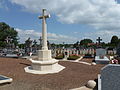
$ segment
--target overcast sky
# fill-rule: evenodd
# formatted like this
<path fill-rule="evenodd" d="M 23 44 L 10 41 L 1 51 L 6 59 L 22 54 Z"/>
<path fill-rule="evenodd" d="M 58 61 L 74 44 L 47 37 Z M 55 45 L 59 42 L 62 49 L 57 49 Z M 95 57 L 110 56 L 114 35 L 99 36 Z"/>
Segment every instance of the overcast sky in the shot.
<path fill-rule="evenodd" d="M 104 42 L 109 42 L 111 38 L 114 35 L 118 35 L 116 36 L 120 37 L 120 0 L 0 0 L 0 22 L 5 22 L 16 29 L 19 32 L 20 42 L 23 42 L 29 37 L 34 40 L 34 39 L 38 40 L 41 34 L 41 20 L 38 19 L 38 16 L 42 14 L 41 13 L 42 8 L 46 8 L 51 15 L 51 18 L 47 19 L 48 31 L 48 40 L 52 43 L 63 43 L 61 42 L 70 43 L 75 43 L 75 42 L 85 38 L 89 38 L 96 42 L 96 37 L 100 37 L 102 38 Z"/>

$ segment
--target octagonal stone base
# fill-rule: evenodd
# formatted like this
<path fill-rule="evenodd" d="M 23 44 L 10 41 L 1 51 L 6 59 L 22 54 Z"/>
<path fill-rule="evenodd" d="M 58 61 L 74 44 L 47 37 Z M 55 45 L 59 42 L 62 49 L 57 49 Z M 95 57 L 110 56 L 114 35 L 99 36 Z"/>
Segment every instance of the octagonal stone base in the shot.
<path fill-rule="evenodd" d="M 58 64 L 58 60 L 54 59 L 46 61 L 45 61 L 31 60 L 32 64 L 32 66 L 29 66 L 23 69 L 25 69 L 25 72 L 36 74 L 46 74 L 53 73 L 57 73 L 64 69 L 65 67 L 62 66 Z"/>
<path fill-rule="evenodd" d="M 51 54 L 51 50 L 38 50 L 38 60 L 43 61 L 47 61 L 52 59 Z"/>

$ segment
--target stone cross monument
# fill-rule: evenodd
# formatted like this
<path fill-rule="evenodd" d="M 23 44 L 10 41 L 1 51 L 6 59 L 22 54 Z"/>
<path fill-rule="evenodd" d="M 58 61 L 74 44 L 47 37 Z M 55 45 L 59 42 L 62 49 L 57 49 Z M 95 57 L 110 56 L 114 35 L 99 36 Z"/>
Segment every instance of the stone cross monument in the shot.
<path fill-rule="evenodd" d="M 46 19 L 49 18 L 50 18 L 50 13 L 49 15 L 45 15 L 45 13 L 46 9 L 43 9 L 42 12 L 42 16 L 39 16 L 39 19 L 42 19 L 42 49 L 38 51 L 38 59 L 47 60 L 51 59 L 51 50 L 48 50 L 47 41 L 47 28 Z"/>
<path fill-rule="evenodd" d="M 42 50 L 48 50 L 47 43 L 47 28 L 46 19 L 49 18 L 50 18 L 50 13 L 49 15 L 45 15 L 45 13 L 46 9 L 42 9 L 44 10 L 41 12 L 43 12 L 42 16 L 39 16 L 39 19 L 42 19 Z"/>
<path fill-rule="evenodd" d="M 51 54 L 51 50 L 48 50 L 47 41 L 47 30 L 46 19 L 50 17 L 50 15 L 45 15 L 45 13 L 46 9 L 43 9 L 42 12 L 42 16 L 39 17 L 39 19 L 42 19 L 42 49 L 40 50 L 38 50 L 38 55 L 36 59 L 35 60 L 31 59 L 30 60 L 32 63 L 32 65 L 25 68 L 25 71 L 29 73 L 38 74 L 44 74 L 53 73 L 57 73 L 64 69 L 65 67 L 62 66 L 58 64 L 58 60 L 52 58 Z"/>

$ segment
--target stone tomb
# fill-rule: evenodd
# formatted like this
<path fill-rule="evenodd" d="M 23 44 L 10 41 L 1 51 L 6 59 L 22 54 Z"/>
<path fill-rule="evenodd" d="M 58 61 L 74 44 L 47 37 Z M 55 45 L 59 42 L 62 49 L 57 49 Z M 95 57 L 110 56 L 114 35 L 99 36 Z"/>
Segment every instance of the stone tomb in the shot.
<path fill-rule="evenodd" d="M 116 64 L 109 64 L 107 65 L 101 69 L 101 75 L 98 76 L 98 90 L 120 90 L 120 65 Z"/>
<path fill-rule="evenodd" d="M 101 48 L 97 49 L 96 50 L 95 62 L 98 64 L 109 64 L 109 60 L 110 61 L 105 55 L 106 55 L 106 50 Z"/>

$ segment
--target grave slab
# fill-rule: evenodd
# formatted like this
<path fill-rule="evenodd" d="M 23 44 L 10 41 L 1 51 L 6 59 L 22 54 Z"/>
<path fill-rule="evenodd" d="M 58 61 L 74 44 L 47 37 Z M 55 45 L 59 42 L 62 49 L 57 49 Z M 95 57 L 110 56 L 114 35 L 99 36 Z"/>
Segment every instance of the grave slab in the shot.
<path fill-rule="evenodd" d="M 11 83 L 13 80 L 14 79 L 1 75 L 0 76 L 0 84 Z"/>

